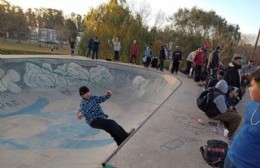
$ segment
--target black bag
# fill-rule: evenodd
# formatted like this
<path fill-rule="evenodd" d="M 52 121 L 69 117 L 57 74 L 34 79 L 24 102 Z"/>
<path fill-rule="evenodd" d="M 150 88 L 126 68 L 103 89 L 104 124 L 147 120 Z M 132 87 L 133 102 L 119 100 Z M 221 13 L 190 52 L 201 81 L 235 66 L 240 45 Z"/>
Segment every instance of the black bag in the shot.
<path fill-rule="evenodd" d="M 221 91 L 220 91 L 215 88 L 208 88 L 203 90 L 199 93 L 199 94 L 196 101 L 197 103 L 198 108 L 204 112 L 210 118 L 215 117 L 219 112 L 217 108 L 215 103 L 213 101 L 215 98 L 221 94 L 222 94 Z"/>
<path fill-rule="evenodd" d="M 199 147 L 202 154 L 203 159 L 211 166 L 222 168 L 224 167 L 224 164 L 225 158 L 227 154 L 228 148 L 228 144 L 225 142 L 221 140 L 217 140 L 213 139 L 207 141 L 207 145 Z"/>

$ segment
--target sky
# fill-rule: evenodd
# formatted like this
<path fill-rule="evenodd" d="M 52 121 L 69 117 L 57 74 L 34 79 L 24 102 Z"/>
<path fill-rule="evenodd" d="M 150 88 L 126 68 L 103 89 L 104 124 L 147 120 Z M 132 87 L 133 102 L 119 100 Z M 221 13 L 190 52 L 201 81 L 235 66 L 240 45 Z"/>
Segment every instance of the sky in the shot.
<path fill-rule="evenodd" d="M 205 11 L 215 10 L 216 14 L 226 19 L 229 24 L 239 24 L 240 30 L 243 34 L 252 34 L 257 35 L 260 28 L 260 0 L 196 0 L 125 0 L 129 5 L 131 9 L 138 11 L 144 6 L 149 7 L 151 11 L 151 17 L 149 23 L 154 23 L 153 19 L 155 15 L 161 12 L 165 13 L 165 16 L 170 16 L 174 14 L 179 8 L 186 8 L 190 9 L 195 6 Z M 77 14 L 86 15 L 88 11 L 92 8 L 97 8 L 101 4 L 109 2 L 109 0 L 71 0 L 67 1 L 61 0 L 6 0 L 13 5 L 18 5 L 24 9 L 31 8 L 50 8 L 54 9 L 63 10 L 63 13 L 68 15 L 73 12 Z"/>

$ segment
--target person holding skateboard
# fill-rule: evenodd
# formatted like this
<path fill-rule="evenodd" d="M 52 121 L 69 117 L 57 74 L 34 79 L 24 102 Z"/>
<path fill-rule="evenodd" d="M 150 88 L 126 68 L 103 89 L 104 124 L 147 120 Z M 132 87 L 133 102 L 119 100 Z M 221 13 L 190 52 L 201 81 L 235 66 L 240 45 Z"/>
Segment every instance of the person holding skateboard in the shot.
<path fill-rule="evenodd" d="M 129 135 L 118 123 L 111 119 L 108 119 L 108 115 L 104 113 L 100 105 L 100 103 L 104 102 L 110 98 L 112 94 L 113 93 L 109 90 L 108 90 L 106 95 L 102 96 L 97 96 L 91 95 L 89 89 L 85 86 L 83 86 L 79 88 L 79 93 L 82 98 L 79 111 L 77 114 L 77 118 L 80 120 L 84 117 L 85 117 L 86 123 L 93 128 L 100 129 L 101 129 L 109 133 L 114 139 L 118 146 L 126 139 Z"/>

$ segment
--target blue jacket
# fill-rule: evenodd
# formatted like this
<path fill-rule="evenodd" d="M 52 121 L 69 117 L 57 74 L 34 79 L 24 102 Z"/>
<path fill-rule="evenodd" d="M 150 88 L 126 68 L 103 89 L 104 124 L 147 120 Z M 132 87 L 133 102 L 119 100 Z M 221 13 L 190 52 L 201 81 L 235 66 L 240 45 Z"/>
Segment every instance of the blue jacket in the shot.
<path fill-rule="evenodd" d="M 235 137 L 235 138 L 228 152 L 228 156 L 231 160 L 232 164 L 238 168 L 255 168 L 260 167 L 260 103 L 255 101 L 253 101 L 248 104 L 247 110 L 245 114 L 245 119 L 243 127 L 240 130 Z"/>

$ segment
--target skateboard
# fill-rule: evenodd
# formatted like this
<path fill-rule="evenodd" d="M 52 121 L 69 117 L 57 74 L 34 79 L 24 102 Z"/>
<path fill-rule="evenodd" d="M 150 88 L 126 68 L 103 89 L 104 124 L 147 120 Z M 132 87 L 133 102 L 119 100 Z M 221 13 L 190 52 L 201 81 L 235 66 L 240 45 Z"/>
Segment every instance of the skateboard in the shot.
<path fill-rule="evenodd" d="M 124 140 L 124 142 L 120 144 L 121 145 L 117 147 L 111 154 L 102 164 L 102 168 L 117 168 L 113 166 L 109 164 L 108 165 L 108 161 L 118 152 L 127 141 L 131 138 L 134 133 L 136 129 L 134 128 L 133 128 L 128 132 L 129 136 Z"/>

